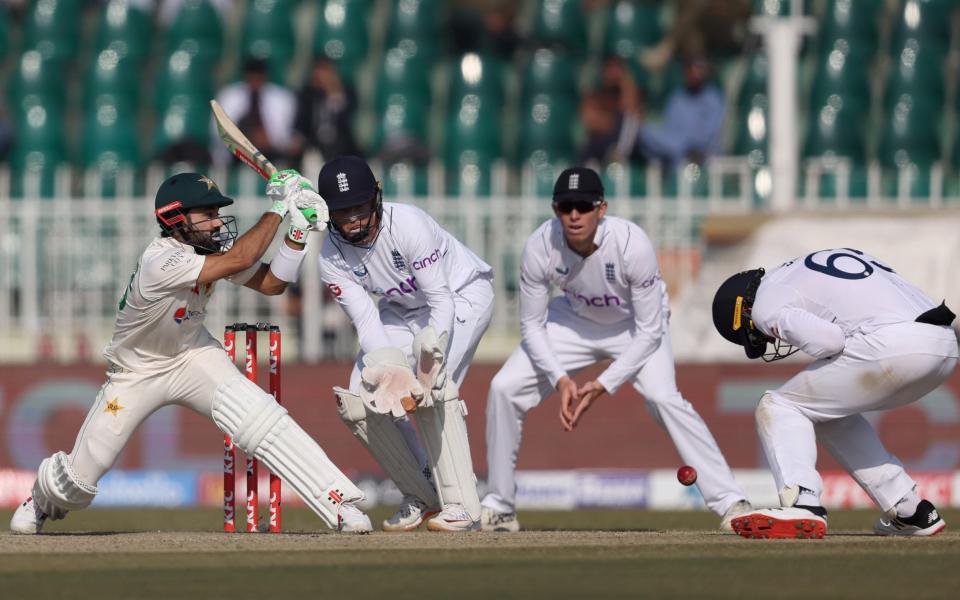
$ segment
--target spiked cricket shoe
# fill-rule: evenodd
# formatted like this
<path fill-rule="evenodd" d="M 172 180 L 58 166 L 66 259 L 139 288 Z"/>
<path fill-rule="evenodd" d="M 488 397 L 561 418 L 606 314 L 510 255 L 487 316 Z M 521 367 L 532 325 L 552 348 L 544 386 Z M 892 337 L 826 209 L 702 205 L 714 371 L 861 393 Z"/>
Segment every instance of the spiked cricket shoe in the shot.
<path fill-rule="evenodd" d="M 826 511 L 821 507 L 812 507 L 806 508 L 795 506 L 786 508 L 775 508 L 759 509 L 733 519 L 732 524 L 733 529 L 736 533 L 745 538 L 774 539 L 822 539 L 827 533 Z M 822 511 L 823 515 L 817 514 L 812 509 Z"/>
<path fill-rule="evenodd" d="M 508 532 L 512 533 L 520 531 L 520 525 L 515 512 L 500 512 L 488 507 L 482 507 L 480 523 L 482 531 L 495 532 Z"/>

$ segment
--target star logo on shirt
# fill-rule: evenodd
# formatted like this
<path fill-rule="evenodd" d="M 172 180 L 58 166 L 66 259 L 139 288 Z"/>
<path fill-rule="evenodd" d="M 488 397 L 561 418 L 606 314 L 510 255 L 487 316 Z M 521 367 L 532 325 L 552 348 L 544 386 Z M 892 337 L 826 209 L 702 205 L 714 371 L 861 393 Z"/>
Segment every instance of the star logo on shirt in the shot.
<path fill-rule="evenodd" d="M 201 176 L 197 181 L 207 185 L 208 191 L 217 188 L 217 187 L 213 180 L 212 180 L 206 176 Z"/>
<path fill-rule="evenodd" d="M 118 416 L 119 411 L 126 408 L 119 404 L 118 396 L 108 402 L 103 412 L 111 413 L 114 417 Z"/>

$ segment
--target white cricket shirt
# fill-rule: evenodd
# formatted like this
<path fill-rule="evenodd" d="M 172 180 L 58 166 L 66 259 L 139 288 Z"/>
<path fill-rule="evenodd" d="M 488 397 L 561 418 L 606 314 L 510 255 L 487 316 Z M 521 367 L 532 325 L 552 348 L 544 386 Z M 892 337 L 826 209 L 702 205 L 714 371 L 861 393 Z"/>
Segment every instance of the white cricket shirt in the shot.
<path fill-rule="evenodd" d="M 142 255 L 119 304 L 113 338 L 104 351 L 104 357 L 109 361 L 133 372 L 162 371 L 172 366 L 183 352 L 195 348 L 219 345 L 204 327 L 205 308 L 213 290 L 213 283 L 198 287 L 197 280 L 206 257 L 196 254 L 194 248 L 169 237 L 158 237 L 151 242 Z"/>
<path fill-rule="evenodd" d="M 767 335 L 778 338 L 797 347 L 814 358 L 825 358 L 842 352 L 847 336 L 859 333 L 868 334 L 886 325 L 913 321 L 924 312 L 936 306 L 935 302 L 919 289 L 901 277 L 879 259 L 854 249 L 827 249 L 788 261 L 764 275 L 758 290 L 751 316 L 755 327 Z"/>
<path fill-rule="evenodd" d="M 599 247 L 585 259 L 568 247 L 559 218 L 554 218 L 541 225 L 529 238 L 524 248 L 521 265 L 520 298 L 521 333 L 526 350 L 537 369 L 547 374 L 553 386 L 566 373 L 550 346 L 545 328 L 552 286 L 561 291 L 574 312 L 585 320 L 606 326 L 622 323 L 624 328 L 633 330 L 633 342 L 597 379 L 611 395 L 625 382 L 633 377 L 657 348 L 665 331 L 667 303 L 666 286 L 662 280 L 655 251 L 649 238 L 640 227 L 624 219 L 607 216 L 600 221 L 594 242 Z"/>
<path fill-rule="evenodd" d="M 417 309 L 429 308 L 429 322 L 439 334 L 453 331 L 455 312 L 453 293 L 480 276 L 492 273 L 492 268 L 446 231 L 424 211 L 411 205 L 384 202 L 382 230 L 371 248 L 364 248 L 347 244 L 332 233 L 325 237 L 319 259 L 320 277 L 356 327 L 362 352 L 368 352 L 391 344 L 379 316 L 380 310 L 393 310 L 401 315 Z M 379 309 L 372 298 L 379 300 Z"/>

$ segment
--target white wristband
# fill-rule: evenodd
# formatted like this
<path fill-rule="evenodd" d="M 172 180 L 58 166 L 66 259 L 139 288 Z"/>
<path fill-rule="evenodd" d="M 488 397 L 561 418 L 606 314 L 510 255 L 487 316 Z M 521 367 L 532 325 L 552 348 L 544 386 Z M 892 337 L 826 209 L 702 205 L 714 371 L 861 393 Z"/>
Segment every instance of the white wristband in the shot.
<path fill-rule="evenodd" d="M 270 264 L 270 270 L 277 279 L 290 283 L 297 281 L 299 268 L 306 254 L 306 250 L 297 251 L 289 247 L 285 242 L 281 242 L 280 248 Z"/>

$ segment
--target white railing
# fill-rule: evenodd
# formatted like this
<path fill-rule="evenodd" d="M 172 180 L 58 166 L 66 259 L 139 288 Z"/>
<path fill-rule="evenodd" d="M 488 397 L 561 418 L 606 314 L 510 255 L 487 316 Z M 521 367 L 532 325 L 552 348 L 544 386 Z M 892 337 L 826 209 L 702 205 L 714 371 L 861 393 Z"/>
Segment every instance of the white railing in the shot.
<path fill-rule="evenodd" d="M 142 184 L 146 195 L 110 198 L 72 193 L 97 188 L 100 179 L 88 175 L 77 178 L 62 170 L 55 179 L 55 198 L 13 198 L 0 192 L 0 361 L 97 360 L 112 331 L 117 303 L 142 250 L 158 232 L 154 218 L 152 193 L 163 179 L 163 171 L 151 169 Z M 662 269 L 673 293 L 695 277 L 703 249 L 699 226 L 706 215 L 744 215 L 762 211 L 762 173 L 739 159 L 715 159 L 703 172 L 693 165 L 680 171 L 674 190 L 664 191 L 662 174 L 655 167 L 644 172 L 646 197 L 630 197 L 632 170 L 614 165 L 607 167 L 609 212 L 640 223 L 658 247 Z M 497 299 L 493 322 L 477 356 L 497 359 L 512 350 L 518 336 L 516 283 L 519 254 L 530 231 L 552 215 L 549 198 L 533 196 L 535 175 L 529 168 L 520 173 L 520 188 L 529 193 L 515 196 L 504 195 L 512 180 L 502 164 L 493 170 L 492 197 L 404 196 L 385 200 L 417 203 L 494 268 Z M 298 288 L 278 297 L 267 297 L 221 282 L 210 304 L 206 325 L 215 336 L 231 321 L 268 321 L 280 324 L 285 333 L 285 354 L 291 361 L 351 357 L 355 351 L 354 333 L 338 308 L 325 297 L 315 267 L 320 238 L 315 233 Z M 243 169 L 233 183 L 242 191 L 229 211 L 237 217 L 241 232 L 253 224 L 266 207 L 260 179 Z M 959 200 L 942 195 L 942 171 L 936 170 L 938 192 L 925 199 L 909 198 L 909 183 L 899 184 L 900 200 L 873 196 L 862 202 L 861 207 L 936 207 Z M 844 195 L 840 201 L 806 194 L 797 201 L 802 208 L 841 208 L 855 202 Z M 808 181 L 818 181 L 824 170 L 837 167 L 818 163 L 807 170 Z M 442 168 L 430 167 L 431 190 L 444 185 Z M 0 188 L 6 191 L 10 173 L 0 168 Z M 126 178 L 117 192 L 134 190 L 133 178 Z M 850 178 L 841 162 L 837 179 Z M 39 190 L 38 181 L 25 184 L 24 190 Z M 228 181 L 225 173 L 211 173 L 218 182 Z"/>

